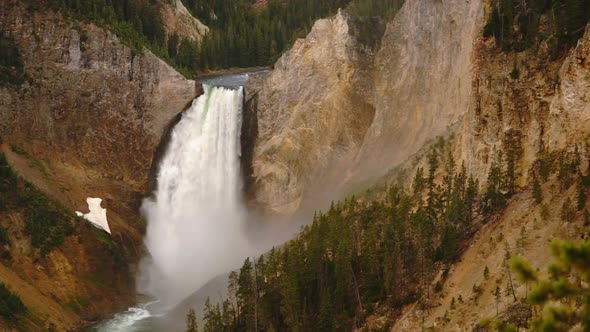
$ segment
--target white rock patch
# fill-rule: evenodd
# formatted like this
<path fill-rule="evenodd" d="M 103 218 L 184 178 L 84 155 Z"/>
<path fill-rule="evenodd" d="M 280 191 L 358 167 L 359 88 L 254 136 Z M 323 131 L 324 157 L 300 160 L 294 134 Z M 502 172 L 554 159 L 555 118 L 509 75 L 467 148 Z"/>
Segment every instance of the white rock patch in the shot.
<path fill-rule="evenodd" d="M 87 201 L 90 212 L 85 214 L 78 211 L 74 212 L 79 216 L 91 222 L 95 226 L 102 229 L 111 234 L 106 215 L 107 210 L 101 207 L 102 198 L 94 198 L 88 197 L 86 201 Z"/>

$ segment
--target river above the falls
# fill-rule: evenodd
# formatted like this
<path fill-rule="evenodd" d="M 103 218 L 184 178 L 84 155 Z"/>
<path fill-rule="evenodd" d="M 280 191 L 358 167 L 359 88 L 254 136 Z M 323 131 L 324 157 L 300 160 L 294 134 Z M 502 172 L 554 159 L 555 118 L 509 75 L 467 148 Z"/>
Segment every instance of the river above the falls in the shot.
<path fill-rule="evenodd" d="M 272 72 L 268 69 L 263 70 L 258 70 L 248 71 L 232 74 L 216 75 L 201 77 L 199 77 L 195 80 L 200 83 L 214 86 L 230 88 L 237 88 L 245 86 L 249 79 L 254 77 L 266 75 Z"/>

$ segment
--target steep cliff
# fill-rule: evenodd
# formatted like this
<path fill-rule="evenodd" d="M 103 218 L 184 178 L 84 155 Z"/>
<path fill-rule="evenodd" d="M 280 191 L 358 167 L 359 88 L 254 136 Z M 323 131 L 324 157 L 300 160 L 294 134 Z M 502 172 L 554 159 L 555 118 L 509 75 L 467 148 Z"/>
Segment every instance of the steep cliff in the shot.
<path fill-rule="evenodd" d="M 490 166 L 500 155 L 514 163 L 515 194 L 502 211 L 491 219 L 464 248 L 463 258 L 451 266 L 443 267 L 436 279 L 443 291 L 434 293 L 425 301 L 404 307 L 402 317 L 392 330 L 414 331 L 426 328 L 443 331 L 472 330 L 483 316 L 508 317 L 521 309 L 510 296 L 502 296 L 499 302 L 492 294 L 498 284 L 504 288 L 508 279 L 505 257 L 505 249 L 526 256 L 536 268 L 546 264 L 549 256 L 546 244 L 552 237 L 574 238 L 587 235 L 582 220 L 585 201 L 570 221 L 564 221 L 560 212 L 566 201 L 578 198 L 572 183 L 564 184 L 553 175 L 541 186 L 545 201 L 538 205 L 532 198 L 531 177 L 539 175 L 544 164 L 554 173 L 564 152 L 587 154 L 587 138 L 589 133 L 590 31 L 570 50 L 564 49 L 560 55 L 551 50 L 554 21 L 547 12 L 540 14 L 538 34 L 529 46 L 516 50 L 503 48 L 493 36 L 483 38 L 483 27 L 491 8 L 487 1 L 407 1 L 389 25 L 374 56 L 356 40 L 350 20 L 342 13 L 329 20 L 318 21 L 310 34 L 277 62 L 275 71 L 261 82 L 249 85 L 252 107 L 258 116 L 259 132 L 253 154 L 251 192 L 254 202 L 275 212 L 289 213 L 322 195 L 334 198 L 385 174 L 400 175 L 399 169 L 405 169 L 406 180 L 413 177 L 417 165 L 427 165 L 424 152 L 437 137 L 444 137 L 459 164 L 464 162 L 468 172 L 480 180 L 480 190 L 485 191 Z M 368 319 L 368 327 L 383 328 L 387 317 L 395 317 L 400 313 L 384 305 L 386 313 L 376 313 Z M 359 129 L 353 140 L 340 139 L 353 128 Z M 528 288 L 519 284 L 514 297 L 524 297 Z M 338 94 L 342 88 L 355 99 L 353 103 Z M 484 277 L 482 260 L 489 264 L 490 276 Z M 332 102 L 330 96 L 337 96 L 339 103 Z M 331 179 L 330 172 L 340 177 Z M 519 33 L 515 23 L 514 35 Z M 377 303 L 375 311 L 382 309 Z"/>
<path fill-rule="evenodd" d="M 58 153 L 98 171 L 111 178 L 123 180 L 137 189 L 144 189 L 155 146 L 159 144 L 163 129 L 172 118 L 190 102 L 197 93 L 195 82 L 187 80 L 166 64 L 148 51 L 142 54 L 135 54 L 121 43 L 113 34 L 89 24 L 80 24 L 60 19 L 59 14 L 28 14 L 23 7 L 10 8 L 4 3 L 1 20 L 3 30 L 10 34 L 16 39 L 24 61 L 28 82 L 17 88 L 3 89 L 0 107 L 2 135 L 10 138 L 15 143 L 24 143 L 41 156 Z"/>
<path fill-rule="evenodd" d="M 565 185 L 553 176 L 541 187 L 544 199 L 543 204 L 535 203 L 530 179 L 534 173 L 539 177 L 538 159 L 551 160 L 550 154 L 556 151 L 574 151 L 576 144 L 582 156 L 587 156 L 587 139 L 590 132 L 588 113 L 590 105 L 587 100 L 590 90 L 590 52 L 590 30 L 587 26 L 585 35 L 576 46 L 561 57 L 551 61 L 546 43 L 517 53 L 505 53 L 496 48 L 493 38 L 479 40 L 474 56 L 478 65 L 474 74 L 473 106 L 458 133 L 458 148 L 472 169 L 484 179 L 490 162 L 499 151 L 516 150 L 516 168 L 522 191 L 510 201 L 498 220 L 484 227 L 477 235 L 458 263 L 453 266 L 445 277 L 442 295 L 432 302 L 432 307 L 409 306 L 400 320 L 394 325 L 394 330 L 411 331 L 428 326 L 437 331 L 456 330 L 472 330 L 483 317 L 498 317 L 508 320 L 526 320 L 527 307 L 514 300 L 512 295 L 503 293 L 497 298 L 493 293 L 498 285 L 504 291 L 509 279 L 505 258 L 506 251 L 525 257 L 534 267 L 542 270 L 550 260 L 549 241 L 555 238 L 576 239 L 588 237 L 588 228 L 581 211 L 574 214 L 573 219 L 565 222 L 562 211 L 566 200 L 577 200 L 576 184 Z M 529 289 L 523 284 L 514 280 L 516 297 L 524 300 Z M 511 74 L 516 66 L 519 75 Z M 486 278 L 483 271 L 487 267 L 489 271 Z M 586 163 L 579 168 L 586 169 Z M 583 207 L 588 203 L 582 201 Z"/>
<path fill-rule="evenodd" d="M 167 64 L 146 50 L 138 54 L 126 46 L 112 33 L 89 23 L 82 23 L 53 12 L 38 13 L 30 12 L 22 4 L 4 0 L 0 2 L 0 31 L 14 40 L 23 63 L 25 79 L 23 84 L 4 84 L 0 86 L 0 133 L 3 143 L 2 149 L 15 172 L 72 211 L 86 211 L 85 197 L 101 197 L 109 219 L 113 242 L 103 240 L 76 223 L 76 232 L 40 261 L 31 253 L 21 215 L 0 219 L 0 224 L 11 229 L 10 234 L 19 238 L 22 245 L 9 246 L 14 258 L 11 271 L 0 271 L 0 280 L 16 291 L 22 290 L 23 301 L 31 309 L 34 327 L 45 328 L 52 322 L 60 329 L 71 328 L 84 320 L 99 318 L 134 301 L 134 264 L 142 253 L 141 236 L 144 225 L 139 216 L 139 204 L 148 187 L 149 174 L 159 145 L 173 119 L 199 94 L 200 85 L 186 79 Z"/>
<path fill-rule="evenodd" d="M 478 35 L 483 16 L 482 1 L 410 1 L 405 2 L 402 8 L 388 25 L 375 58 L 375 75 L 373 97 L 376 108 L 376 114 L 357 160 L 358 175 L 361 179 L 369 174 L 377 177 L 415 153 L 428 141 L 438 136 L 448 135 L 450 131 L 468 111 L 470 104 L 472 73 L 472 51 L 474 41 Z"/>
<path fill-rule="evenodd" d="M 164 26 L 168 35 L 177 34 L 181 40 L 186 38 L 192 41 L 200 41 L 205 34 L 209 32 L 209 28 L 199 21 L 199 20 L 192 16 L 181 0 L 163 0 L 161 6 L 161 10 Z"/>
<path fill-rule="evenodd" d="M 318 20 L 305 40 L 298 40 L 293 47 L 279 59 L 272 74 L 266 77 L 258 86 L 248 88 L 255 91 L 255 110 L 258 120 L 258 134 L 253 159 L 253 189 L 255 203 L 277 213 L 291 213 L 299 207 L 304 192 L 309 194 L 307 198 L 316 200 L 324 195 L 330 197 L 326 186 L 336 184 L 357 152 L 374 115 L 374 108 L 368 98 L 371 82 L 367 59 L 350 32 L 350 17 L 341 10 L 334 18 Z"/>
<path fill-rule="evenodd" d="M 377 178 L 416 153 L 424 144 L 438 136 L 448 135 L 452 127 L 457 125 L 469 108 L 472 83 L 472 48 L 483 18 L 483 4 L 479 1 L 416 1 L 408 0 L 388 25 L 379 47 L 375 53 L 358 42 L 353 32 L 354 24 L 342 10 L 334 18 L 318 21 L 305 40 L 301 40 L 276 63 L 275 70 L 262 83 L 248 87 L 257 100 L 259 131 L 253 162 L 253 194 L 255 202 L 276 212 L 289 213 L 298 208 L 304 199 L 317 200 L 318 196 L 330 199 L 360 183 Z"/>

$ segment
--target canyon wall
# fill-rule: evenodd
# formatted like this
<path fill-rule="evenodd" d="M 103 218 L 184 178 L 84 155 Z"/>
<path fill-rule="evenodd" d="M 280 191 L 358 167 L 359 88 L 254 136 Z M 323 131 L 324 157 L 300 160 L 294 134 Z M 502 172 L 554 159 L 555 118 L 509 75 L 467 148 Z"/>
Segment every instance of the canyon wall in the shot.
<path fill-rule="evenodd" d="M 121 43 L 115 35 L 91 24 L 80 24 L 63 19 L 56 13 L 27 13 L 25 8 L 19 6 L 11 8 L 4 2 L 0 18 L 3 30 L 14 37 L 19 47 L 28 79 L 26 83 L 17 88 L 5 88 L 0 90 L 0 131 L 3 137 L 10 137 L 12 143 L 25 145 L 34 150 L 34 155 L 60 155 L 74 163 L 79 163 L 103 174 L 107 177 L 122 180 L 138 190 L 145 188 L 148 173 L 155 148 L 159 143 L 165 127 L 172 118 L 187 106 L 198 93 L 195 82 L 186 79 L 163 61 L 148 51 L 137 54 Z"/>
<path fill-rule="evenodd" d="M 278 60 L 272 73 L 257 84 L 251 84 L 247 89 L 255 100 L 254 107 L 258 121 L 258 134 L 253 153 L 252 167 L 254 204 L 259 205 L 274 213 L 292 213 L 300 207 L 304 192 L 309 194 L 307 198 L 319 199 L 323 193 L 328 198 L 327 187 L 334 187 L 337 178 L 342 178 L 347 169 L 344 165 L 348 165 L 357 152 L 374 115 L 374 108 L 369 99 L 371 81 L 368 61 L 350 32 L 350 17 L 340 10 L 335 17 L 317 21 L 306 39 L 298 40 L 293 47 Z M 309 190 L 312 186 L 324 190 Z"/>
<path fill-rule="evenodd" d="M 181 0 L 161 0 L 161 10 L 162 18 L 167 35 L 177 34 L 181 39 L 186 38 L 192 41 L 199 41 L 209 32 L 209 28 L 202 23 L 190 14 L 189 10 L 185 7 Z"/>
<path fill-rule="evenodd" d="M 551 178 L 541 187 L 550 210 L 544 218 L 542 206 L 534 203 L 529 185 L 534 163 L 540 158 L 552 158 L 549 153 L 564 150 L 573 151 L 576 144 L 583 155 L 588 153 L 587 140 L 590 129 L 590 57 L 590 31 L 572 48 L 557 56 L 551 54 L 549 42 L 540 37 L 530 48 L 520 51 L 503 51 L 492 37 L 484 38 L 481 33 L 490 4 L 485 1 L 408 1 L 388 25 L 378 49 L 374 54 L 359 44 L 353 34 L 352 21 L 342 12 L 332 19 L 318 21 L 307 38 L 297 42 L 293 49 L 277 62 L 275 71 L 261 82 L 254 82 L 248 87 L 251 106 L 258 116 L 259 131 L 255 142 L 252 165 L 251 192 L 253 202 L 276 213 L 289 213 L 305 205 L 305 201 L 324 195 L 335 199 L 360 187 L 368 187 L 372 180 L 398 167 L 405 168 L 411 179 L 417 165 L 426 165 L 424 150 L 439 137 L 444 138 L 458 163 L 465 162 L 468 172 L 480 180 L 480 190 L 484 191 L 490 164 L 500 152 L 514 155 L 518 192 L 509 202 L 505 211 L 480 231 L 466 249 L 462 260 L 453 265 L 442 283 L 444 292 L 435 294 L 428 303 L 407 305 L 393 330 L 412 331 L 430 327 L 437 331 L 470 330 L 485 316 L 496 316 L 496 299 L 491 295 L 499 279 L 505 286 L 504 254 L 508 246 L 538 267 L 545 265 L 549 259 L 548 241 L 554 237 L 575 238 L 586 232 L 579 212 L 574 222 L 564 223 L 559 214 L 564 201 L 576 197 L 574 186 L 560 194 L 555 194 L 556 178 Z M 499 312 L 509 316 L 511 311 L 517 309 L 507 297 L 500 302 Z M 550 18 L 545 15 L 541 19 L 539 36 L 550 35 Z M 483 277 L 484 259 L 492 272 L 489 282 Z M 339 97 L 344 86 L 353 100 Z M 356 127 L 358 135 L 338 136 Z M 483 289 L 481 298 L 474 295 L 474 285 Z M 367 321 L 383 321 L 383 315 L 378 313 Z M 518 286 L 519 296 L 524 296 L 527 287 Z M 392 310 L 389 314 L 396 317 L 400 312 Z M 338 96 L 336 103 L 330 96 Z"/>
<path fill-rule="evenodd" d="M 470 104 L 473 65 L 472 56 L 474 41 L 479 35 L 483 17 L 483 6 L 481 1 L 416 1 L 408 0 L 388 25 L 375 58 L 374 98 L 376 109 L 376 115 L 357 159 L 357 171 L 361 179 L 368 174 L 378 176 L 417 152 L 424 144 L 438 136 L 446 136 L 468 111 Z"/>
<path fill-rule="evenodd" d="M 31 319 L 25 319 L 25 325 L 32 329 L 47 329 L 53 323 L 58 330 L 69 330 L 79 326 L 82 321 L 99 319 L 112 312 L 122 310 L 135 302 L 135 263 L 143 255 L 142 236 L 145 225 L 139 215 L 139 205 L 149 186 L 149 178 L 155 156 L 163 138 L 176 117 L 201 91 L 200 85 L 184 77 L 148 50 L 137 52 L 124 45 L 114 34 L 95 25 L 78 21 L 50 11 L 42 13 L 29 11 L 24 4 L 16 1 L 0 0 L 0 31 L 13 38 L 23 61 L 26 78 L 23 84 L 0 85 L 0 126 L 1 148 L 13 170 L 20 176 L 60 203 L 69 211 L 87 211 L 86 197 L 102 197 L 113 238 L 102 237 L 83 221 L 74 218 L 75 232 L 44 257 L 38 257 L 25 228 L 26 216 L 20 212 L 0 212 L 0 225 L 7 228 L 11 244 L 4 246 L 11 253 L 10 268 L 0 268 L 0 281 L 18 293 L 29 310 Z M 13 325 L 0 319 L 0 330 Z M 185 27 L 183 31 L 197 36 Z"/>
<path fill-rule="evenodd" d="M 307 38 L 299 41 L 275 64 L 275 70 L 260 83 L 251 84 L 248 88 L 256 103 L 259 131 L 254 150 L 251 194 L 253 202 L 273 212 L 290 214 L 308 200 L 318 203 L 318 198 L 333 199 L 379 177 L 406 160 L 435 137 L 448 135 L 452 128 L 457 127 L 471 105 L 472 81 L 472 50 L 483 19 L 483 4 L 479 1 L 426 1 L 408 0 L 388 25 L 379 47 L 374 51 L 356 41 L 352 19 L 342 10 L 334 18 L 317 21 Z"/>
<path fill-rule="evenodd" d="M 555 175 L 541 185 L 543 204 L 536 204 L 530 182 L 534 161 L 539 158 L 550 159 L 549 153 L 557 151 L 574 151 L 576 144 L 584 160 L 588 154 L 587 140 L 590 132 L 590 102 L 590 26 L 586 26 L 585 34 L 572 49 L 556 59 L 551 59 L 546 42 L 518 53 L 504 53 L 495 46 L 493 38 L 479 40 L 474 55 L 477 65 L 474 75 L 473 107 L 457 132 L 457 150 L 469 164 L 471 169 L 484 180 L 491 161 L 497 152 L 515 148 L 517 155 L 516 168 L 521 188 L 497 219 L 484 226 L 473 239 L 459 261 L 451 266 L 444 280 L 442 292 L 433 299 L 429 308 L 416 304 L 405 307 L 400 318 L 392 328 L 397 331 L 414 331 L 429 327 L 434 331 L 475 330 L 483 317 L 496 317 L 509 321 L 526 318 L 528 307 L 502 292 L 498 300 L 493 294 L 498 286 L 503 290 L 509 279 L 505 265 L 506 250 L 523 257 L 536 269 L 543 272 L 552 258 L 548 243 L 555 238 L 577 240 L 588 237 L 588 228 L 581 211 L 571 221 L 565 222 L 561 214 L 565 200 L 577 200 L 577 185 L 572 185 L 564 190 L 555 190 L 562 185 Z M 526 298 L 531 287 L 516 281 L 515 291 L 517 298 Z M 510 75 L 516 65 L 519 75 Z M 579 168 L 586 169 L 587 165 L 585 161 Z M 487 277 L 483 270 L 488 269 Z"/>

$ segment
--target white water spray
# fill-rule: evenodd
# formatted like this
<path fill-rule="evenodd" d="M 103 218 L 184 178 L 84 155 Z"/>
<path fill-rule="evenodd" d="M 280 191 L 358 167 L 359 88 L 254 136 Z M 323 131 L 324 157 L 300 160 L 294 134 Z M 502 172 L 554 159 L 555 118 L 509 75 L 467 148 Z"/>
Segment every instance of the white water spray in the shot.
<path fill-rule="evenodd" d="M 204 85 L 205 93 L 193 102 L 192 107 L 183 113 L 181 121 L 174 127 L 169 145 L 159 168 L 155 198 L 145 200 L 142 209 L 148 223 L 145 243 L 151 257 L 144 260 L 141 268 L 140 291 L 153 295 L 169 308 L 178 303 L 216 276 L 238 267 L 251 252 L 251 247 L 246 237 L 244 227 L 246 212 L 240 198 L 241 183 L 240 168 L 240 141 L 243 88 L 229 89 Z"/>

